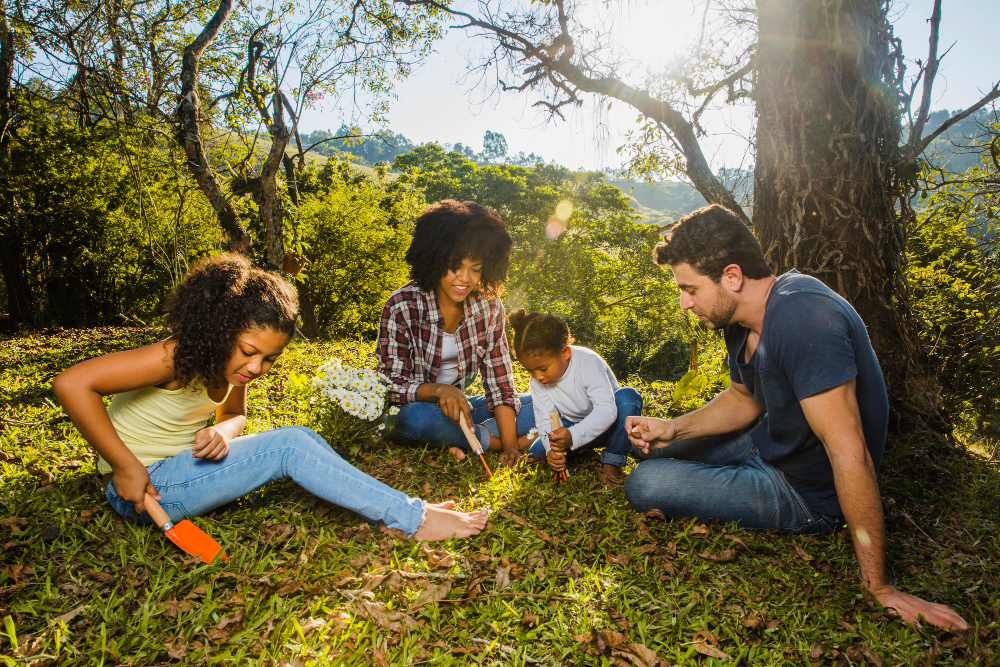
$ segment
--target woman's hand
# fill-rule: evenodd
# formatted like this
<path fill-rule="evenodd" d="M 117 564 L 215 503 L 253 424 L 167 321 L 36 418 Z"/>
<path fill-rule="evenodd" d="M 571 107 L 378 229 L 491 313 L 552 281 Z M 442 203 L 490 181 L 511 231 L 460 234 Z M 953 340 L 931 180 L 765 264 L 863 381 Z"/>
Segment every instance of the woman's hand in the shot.
<path fill-rule="evenodd" d="M 440 384 L 437 393 L 437 402 L 443 413 L 455 422 L 459 422 L 460 414 L 464 413 L 468 424 L 472 424 L 471 408 L 468 400 L 463 391 L 452 385 Z"/>
<path fill-rule="evenodd" d="M 635 416 L 627 416 L 625 428 L 632 444 L 642 449 L 644 453 L 648 453 L 650 448 L 660 448 L 670 444 L 677 439 L 677 432 L 676 425 L 673 420 L 667 420 L 649 417 Z"/>
<path fill-rule="evenodd" d="M 114 470 L 112 481 L 115 491 L 120 497 L 133 503 L 137 513 L 145 513 L 145 497 L 147 493 L 158 501 L 162 499 L 156 488 L 151 481 L 147 469 L 136 459 L 135 465 Z"/>
<path fill-rule="evenodd" d="M 224 432 L 214 426 L 210 426 L 197 432 L 195 436 L 195 441 L 192 456 L 199 458 L 206 458 L 212 460 L 219 460 L 226 456 L 228 452 L 228 438 Z"/>

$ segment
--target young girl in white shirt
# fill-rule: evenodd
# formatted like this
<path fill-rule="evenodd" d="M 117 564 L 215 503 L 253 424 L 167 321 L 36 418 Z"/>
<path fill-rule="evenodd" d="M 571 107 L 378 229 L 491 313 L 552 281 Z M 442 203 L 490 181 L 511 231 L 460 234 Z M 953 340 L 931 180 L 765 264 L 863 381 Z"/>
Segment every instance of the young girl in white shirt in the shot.
<path fill-rule="evenodd" d="M 545 312 L 527 312 L 518 308 L 508 318 L 514 331 L 513 348 L 518 360 L 532 375 L 529 383 L 538 437 L 528 450 L 528 455 L 537 458 L 546 457 L 553 468 L 560 469 L 565 463 L 565 453 L 586 448 L 602 448 L 602 477 L 607 481 L 620 483 L 623 478 L 622 469 L 632 448 L 625 429 L 625 421 L 628 416 L 642 415 L 643 399 L 633 387 L 620 387 L 612 370 L 599 354 L 585 347 L 574 345 L 568 326 L 561 317 Z M 562 427 L 551 431 L 549 415 L 552 409 L 558 410 L 562 420 Z"/>

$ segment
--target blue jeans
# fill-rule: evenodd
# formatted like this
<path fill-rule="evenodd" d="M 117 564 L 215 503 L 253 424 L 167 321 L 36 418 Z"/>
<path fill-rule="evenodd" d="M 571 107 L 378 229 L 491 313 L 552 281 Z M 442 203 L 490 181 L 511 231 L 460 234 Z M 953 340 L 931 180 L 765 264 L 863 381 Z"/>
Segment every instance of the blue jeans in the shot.
<path fill-rule="evenodd" d="M 667 516 L 737 523 L 741 528 L 781 530 L 794 533 L 817 534 L 830 533 L 840 525 L 841 518 L 812 511 L 778 468 L 762 460 L 748 433 L 678 441 L 663 448 L 651 449 L 649 455 L 643 455 L 637 447 L 635 454 L 648 459 L 636 465 L 625 482 L 625 494 L 630 503 L 639 511 L 660 510 Z"/>
<path fill-rule="evenodd" d="M 472 450 L 459 425 L 444 414 L 438 404 L 425 401 L 415 401 L 402 406 L 397 414 L 387 419 L 387 437 L 391 439 L 401 437 L 406 440 L 442 448 L 457 447 L 467 451 Z M 484 450 L 488 450 L 491 435 L 499 438 L 499 430 L 492 412 L 487 408 L 485 396 L 468 397 L 475 433 Z M 530 393 L 520 394 L 521 408 L 516 417 L 516 431 L 518 437 L 525 435 L 534 427 L 534 416 Z"/>
<path fill-rule="evenodd" d="M 216 461 L 192 457 L 190 450 L 147 466 L 153 484 L 162 496 L 161 506 L 173 521 L 178 521 L 188 516 L 200 515 L 243 496 L 271 481 L 290 478 L 310 492 L 330 502 L 358 513 L 370 522 L 384 521 L 388 527 L 398 529 L 411 536 L 419 527 L 425 511 L 423 501 L 411 497 L 371 477 L 347 463 L 312 429 L 301 426 L 290 426 L 234 438 L 229 443 L 229 451 L 223 459 Z M 112 481 L 107 486 L 106 495 L 113 509 L 124 518 L 133 518 L 135 505 L 116 494 Z M 140 522 L 152 523 L 147 513 L 138 516 Z"/>
<path fill-rule="evenodd" d="M 636 389 L 629 387 L 622 387 L 614 393 L 618 415 L 616 421 L 604 432 L 592 441 L 573 452 L 602 448 L 601 459 L 602 463 L 609 464 L 619 467 L 624 467 L 628 456 L 632 451 L 632 446 L 625 429 L 625 421 L 627 417 L 641 415 L 643 406 L 643 398 Z M 546 453 L 541 440 L 536 440 L 527 451 L 530 456 L 545 457 Z M 574 424 L 563 417 L 562 422 L 564 426 L 568 427 Z"/>

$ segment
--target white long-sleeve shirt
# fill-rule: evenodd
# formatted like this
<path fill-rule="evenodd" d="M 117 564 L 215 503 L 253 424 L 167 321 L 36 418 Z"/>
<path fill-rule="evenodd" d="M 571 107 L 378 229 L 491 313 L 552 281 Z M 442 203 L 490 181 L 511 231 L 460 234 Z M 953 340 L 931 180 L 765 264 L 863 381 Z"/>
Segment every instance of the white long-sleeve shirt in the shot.
<path fill-rule="evenodd" d="M 566 371 L 556 383 L 545 385 L 531 378 L 529 384 L 538 435 L 546 451 L 550 449 L 548 434 L 551 429 L 549 413 L 553 409 L 557 409 L 562 417 L 574 424 L 568 428 L 572 436 L 572 450 L 577 449 L 591 442 L 609 428 L 618 417 L 614 394 L 620 387 L 612 370 L 599 354 L 587 348 L 573 345 L 571 349 L 571 356 Z"/>

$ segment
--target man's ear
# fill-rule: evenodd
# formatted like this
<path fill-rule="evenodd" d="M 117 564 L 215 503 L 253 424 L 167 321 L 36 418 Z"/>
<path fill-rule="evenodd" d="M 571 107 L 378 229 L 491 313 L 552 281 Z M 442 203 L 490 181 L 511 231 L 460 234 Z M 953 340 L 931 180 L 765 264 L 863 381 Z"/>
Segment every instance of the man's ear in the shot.
<path fill-rule="evenodd" d="M 741 267 L 736 263 L 726 266 L 723 272 L 721 280 L 726 281 L 732 292 L 739 292 L 743 286 L 744 278 Z"/>

